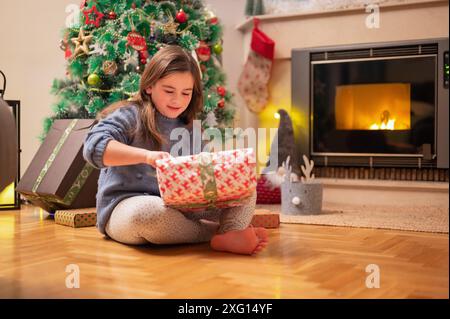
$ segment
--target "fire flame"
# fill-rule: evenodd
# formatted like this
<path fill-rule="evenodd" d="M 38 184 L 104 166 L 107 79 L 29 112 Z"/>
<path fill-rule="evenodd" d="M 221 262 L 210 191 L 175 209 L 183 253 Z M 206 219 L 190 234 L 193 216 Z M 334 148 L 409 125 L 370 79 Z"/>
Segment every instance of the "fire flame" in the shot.
<path fill-rule="evenodd" d="M 392 120 L 388 120 L 388 123 L 381 123 L 381 125 L 375 123 L 370 126 L 370 130 L 395 130 L 395 119 L 390 119 Z"/>
<path fill-rule="evenodd" d="M 370 126 L 370 130 L 395 130 L 395 119 L 389 119 L 390 115 L 390 112 L 386 110 L 384 110 L 381 115 L 380 118 L 381 120 L 381 124 L 379 124 L 375 123 Z"/>

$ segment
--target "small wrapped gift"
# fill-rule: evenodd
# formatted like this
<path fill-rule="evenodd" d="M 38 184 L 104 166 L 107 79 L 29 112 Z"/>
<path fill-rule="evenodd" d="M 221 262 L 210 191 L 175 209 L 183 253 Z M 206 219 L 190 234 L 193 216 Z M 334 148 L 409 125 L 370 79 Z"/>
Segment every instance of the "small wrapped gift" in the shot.
<path fill-rule="evenodd" d="M 94 226 L 96 225 L 96 208 L 87 208 L 85 209 L 58 210 L 57 209 L 54 216 L 56 225 L 57 224 L 74 227 L 74 228 Z"/>
<path fill-rule="evenodd" d="M 256 161 L 253 149 L 247 148 L 243 149 L 217 152 L 212 153 L 206 152 L 190 156 L 184 156 L 161 159 L 156 161 L 158 183 L 161 196 L 166 205 L 187 212 L 201 211 L 211 208 L 223 208 L 243 205 L 244 200 L 253 194 L 256 188 Z"/>
<path fill-rule="evenodd" d="M 52 214 L 59 209 L 89 208 L 96 205 L 97 182 L 100 172 L 91 166 L 83 159 L 83 144 L 91 125 L 96 121 L 92 119 L 65 119 L 63 120 L 56 120 L 21 179 L 16 189 L 19 193 L 33 204 L 42 208 Z"/>
<path fill-rule="evenodd" d="M 280 223 L 280 216 L 278 212 L 275 212 L 264 209 L 256 209 L 252 219 L 251 224 L 255 227 L 274 228 L 278 228 Z"/>

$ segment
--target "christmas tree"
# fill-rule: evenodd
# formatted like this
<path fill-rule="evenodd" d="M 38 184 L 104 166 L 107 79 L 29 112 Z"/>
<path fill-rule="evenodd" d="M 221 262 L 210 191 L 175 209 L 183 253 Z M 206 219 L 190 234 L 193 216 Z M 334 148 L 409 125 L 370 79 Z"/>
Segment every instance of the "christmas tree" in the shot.
<path fill-rule="evenodd" d="M 146 65 L 157 51 L 165 45 L 176 44 L 191 52 L 198 61 L 201 69 L 204 94 L 204 111 L 199 115 L 203 128 L 216 127 L 222 130 L 232 123 L 235 111 L 232 103 L 232 96 L 224 87 L 226 79 L 221 66 L 222 40 L 222 27 L 217 17 L 205 7 L 201 0 L 155 1 L 135 0 L 85 0 L 80 3 L 79 23 L 63 30 L 61 46 L 67 60 L 67 79 L 55 79 L 51 91 L 57 98 L 53 107 L 54 115 L 44 120 L 44 137 L 55 119 L 82 118 L 95 118 L 98 112 L 112 103 L 130 98 L 138 92 L 141 75 Z"/>

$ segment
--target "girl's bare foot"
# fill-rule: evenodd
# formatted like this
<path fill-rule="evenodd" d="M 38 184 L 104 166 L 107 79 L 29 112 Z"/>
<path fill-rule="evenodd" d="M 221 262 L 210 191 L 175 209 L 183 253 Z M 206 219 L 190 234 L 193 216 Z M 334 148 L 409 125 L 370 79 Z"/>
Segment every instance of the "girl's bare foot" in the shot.
<path fill-rule="evenodd" d="M 223 234 L 215 234 L 211 240 L 211 246 L 214 250 L 230 252 L 240 254 L 245 254 L 250 255 L 258 252 L 265 248 L 268 241 L 267 231 L 263 228 L 258 227 L 258 228 L 249 227 L 249 228 L 242 230 L 230 231 Z"/>

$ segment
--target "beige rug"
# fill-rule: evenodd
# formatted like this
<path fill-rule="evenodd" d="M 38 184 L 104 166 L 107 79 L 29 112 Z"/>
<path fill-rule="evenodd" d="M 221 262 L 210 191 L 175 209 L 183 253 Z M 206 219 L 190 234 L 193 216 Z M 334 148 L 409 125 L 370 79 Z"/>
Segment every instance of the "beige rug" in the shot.
<path fill-rule="evenodd" d="M 324 206 L 322 214 L 318 215 L 297 216 L 280 214 L 280 222 L 285 223 L 308 224 L 338 226 L 371 228 L 401 230 L 422 232 L 445 233 L 449 233 L 449 212 L 448 208 L 436 207 L 399 207 L 395 208 L 389 207 L 339 207 L 339 209 Z M 256 205 L 260 209 L 267 209 L 280 212 L 280 205 Z"/>

